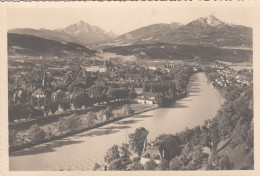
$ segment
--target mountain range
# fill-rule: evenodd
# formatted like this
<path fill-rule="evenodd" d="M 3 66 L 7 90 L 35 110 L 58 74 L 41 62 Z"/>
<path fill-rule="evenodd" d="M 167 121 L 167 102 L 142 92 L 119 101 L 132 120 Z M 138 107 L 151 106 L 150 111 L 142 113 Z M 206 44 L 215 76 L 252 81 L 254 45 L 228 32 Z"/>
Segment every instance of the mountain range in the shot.
<path fill-rule="evenodd" d="M 91 25 L 81 20 L 78 22 L 61 29 L 50 30 L 45 29 L 20 28 L 9 30 L 8 33 L 8 44 L 14 46 L 18 45 L 22 48 L 25 43 L 18 40 L 23 40 L 23 36 L 29 44 L 29 40 L 34 40 L 31 42 L 40 48 L 39 43 L 34 43 L 37 41 L 46 41 L 45 45 L 57 42 L 57 48 L 61 49 L 60 53 L 63 53 L 63 49 L 68 50 L 66 48 L 68 44 L 75 46 L 84 50 L 88 53 L 93 53 L 94 51 L 87 48 L 91 48 L 96 50 L 113 51 L 120 53 L 138 54 L 138 52 L 142 50 L 135 47 L 142 46 L 141 48 L 156 48 L 158 43 L 174 45 L 170 47 L 176 48 L 177 46 L 185 45 L 185 47 L 180 47 L 184 53 L 183 49 L 195 48 L 197 54 L 191 54 L 198 58 L 200 54 L 198 54 L 200 50 L 195 47 L 187 47 L 190 46 L 198 46 L 203 47 L 203 53 L 206 47 L 242 49 L 252 50 L 252 28 L 240 25 L 235 25 L 222 21 L 211 14 L 211 16 L 201 17 L 190 22 L 186 25 L 174 22 L 169 24 L 163 23 L 154 24 L 137 29 L 118 36 L 117 36 L 111 32 L 107 32 L 99 27 Z M 34 45 L 31 45 L 29 50 L 33 51 Z M 231 52 L 235 56 L 240 52 Z M 131 48 L 136 48 L 133 52 Z M 130 49 L 129 52 L 124 50 Z M 122 48 L 122 52 L 118 51 Z M 161 45 L 161 50 L 164 50 Z M 179 53 L 177 57 L 181 56 Z"/>
<path fill-rule="evenodd" d="M 185 25 L 175 22 L 168 24 L 162 23 L 146 26 L 126 33 L 116 37 L 116 35 L 111 32 L 107 32 L 99 27 L 90 25 L 82 20 L 65 28 L 53 30 L 43 29 L 38 30 L 29 28 L 21 28 L 9 30 L 8 33 L 32 35 L 43 38 L 59 41 L 63 43 L 71 42 L 80 44 L 88 47 L 99 48 L 114 46 L 118 46 L 136 44 L 153 43 L 160 42 L 172 44 L 178 44 L 199 45 L 223 47 L 233 47 L 252 48 L 252 28 L 244 26 L 231 24 L 224 22 L 212 15 L 199 18 Z"/>
<path fill-rule="evenodd" d="M 117 37 L 112 43 L 109 43 L 109 45 L 115 46 L 137 44 L 152 43 L 161 42 L 171 44 L 199 45 L 205 46 L 228 47 L 233 47 L 252 48 L 252 28 L 247 27 L 245 26 L 229 24 L 220 20 L 214 16 L 210 15 L 212 16 L 202 17 L 197 19 L 185 25 L 177 23 L 165 24 L 158 24 L 152 25 L 135 30 Z"/>
<path fill-rule="evenodd" d="M 44 38 L 46 39 L 58 41 L 64 43 L 77 43 L 86 46 L 90 46 L 110 41 L 111 39 L 115 38 L 115 34 L 111 32 L 107 32 L 102 29 L 101 28 L 96 26 L 92 26 L 85 22 L 81 20 L 80 21 L 65 28 L 52 30 L 45 29 L 41 29 L 23 28 L 19 28 L 13 29 L 8 31 L 8 33 L 20 34 L 31 35 L 38 37 Z"/>

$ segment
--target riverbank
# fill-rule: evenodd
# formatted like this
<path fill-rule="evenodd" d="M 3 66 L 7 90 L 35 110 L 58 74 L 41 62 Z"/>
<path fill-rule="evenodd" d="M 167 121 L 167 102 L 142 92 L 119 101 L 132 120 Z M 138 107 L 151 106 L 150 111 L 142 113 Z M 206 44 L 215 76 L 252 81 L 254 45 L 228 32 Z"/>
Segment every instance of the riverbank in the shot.
<path fill-rule="evenodd" d="M 31 142 L 28 138 L 29 138 L 28 133 L 29 129 L 27 129 L 19 131 L 19 136 L 23 138 L 23 141 L 18 145 L 10 146 L 9 148 L 9 152 L 12 152 L 20 150 L 31 147 L 48 142 L 49 142 L 67 137 L 73 135 L 87 131 L 104 126 L 105 125 L 115 122 L 120 120 L 147 112 L 159 108 L 158 105 L 149 105 L 135 104 L 131 104 L 131 108 L 135 111 L 133 115 L 124 115 L 119 113 L 120 110 L 123 110 L 118 108 L 113 111 L 114 115 L 110 120 L 101 122 L 103 121 L 102 120 L 92 126 L 87 126 L 86 122 L 87 118 L 85 117 L 87 113 L 79 115 L 79 117 L 82 123 L 81 122 L 81 126 L 77 127 L 79 128 L 72 131 L 68 131 L 62 132 L 58 131 L 59 126 L 59 122 L 57 120 L 52 123 L 50 123 L 40 126 L 41 129 L 44 130 L 49 137 L 46 139 L 39 141 L 35 142 Z M 70 118 L 74 115 L 70 113 L 70 115 L 66 117 L 62 117 L 64 121 L 66 118 Z M 96 119 L 99 120 L 101 119 Z"/>
<path fill-rule="evenodd" d="M 215 91 L 219 98 L 221 102 L 221 104 L 224 104 L 225 100 L 225 99 L 218 89 L 211 84 L 211 85 Z"/>
<path fill-rule="evenodd" d="M 220 101 L 216 93 L 208 83 L 204 73 L 198 73 L 191 76 L 187 89 L 189 93 L 186 97 L 176 101 L 170 108 L 159 108 L 113 122 L 103 126 L 64 138 L 14 152 L 9 155 L 9 168 L 13 171 L 60 171 L 61 169 L 65 171 L 69 170 L 73 171 L 92 170 L 95 164 L 95 163 L 104 164 L 104 157 L 108 149 L 115 144 L 120 145 L 128 142 L 128 134 L 133 133 L 136 128 L 143 127 L 149 131 L 148 140 L 149 141 L 154 139 L 163 133 L 168 134 L 174 134 L 184 130 L 187 128 L 193 128 L 204 123 L 204 121 L 216 115 L 217 111 L 220 107 Z M 139 104 L 135 104 L 135 106 L 140 106 Z"/>

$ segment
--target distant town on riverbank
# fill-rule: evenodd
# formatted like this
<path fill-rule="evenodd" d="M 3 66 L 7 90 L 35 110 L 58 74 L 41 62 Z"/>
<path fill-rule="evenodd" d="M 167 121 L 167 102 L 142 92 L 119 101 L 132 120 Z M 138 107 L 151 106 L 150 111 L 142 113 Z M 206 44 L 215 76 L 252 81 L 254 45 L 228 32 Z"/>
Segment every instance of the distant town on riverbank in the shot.
<path fill-rule="evenodd" d="M 186 25 L 177 23 L 149 25 L 118 36 L 113 33 L 109 33 L 98 27 L 90 25 L 82 20 L 63 29 L 56 30 L 21 28 L 13 29 L 8 31 L 8 105 L 10 170 L 53 170 L 48 162 L 54 158 L 55 152 L 60 152 L 67 156 L 61 156 L 60 160 L 68 159 L 70 146 L 76 146 L 73 161 L 80 164 L 65 165 L 56 160 L 55 170 L 65 171 L 78 170 L 112 171 L 117 170 L 238 170 L 254 170 L 253 73 L 252 28 L 240 25 L 229 24 L 211 15 L 195 19 Z M 80 143 L 88 146 L 85 150 L 90 153 L 80 153 Z M 83 158 L 90 158 L 91 153 L 97 161 L 88 160 L 82 164 Z M 40 154 L 54 154 L 49 158 L 41 158 Z M 118 141 L 111 139 L 120 134 Z M 178 126 L 182 126 L 177 130 L 169 130 Z M 79 139 L 72 141 L 76 135 Z M 190 124 L 193 120 L 199 123 Z M 111 140 L 106 142 L 106 138 Z"/>

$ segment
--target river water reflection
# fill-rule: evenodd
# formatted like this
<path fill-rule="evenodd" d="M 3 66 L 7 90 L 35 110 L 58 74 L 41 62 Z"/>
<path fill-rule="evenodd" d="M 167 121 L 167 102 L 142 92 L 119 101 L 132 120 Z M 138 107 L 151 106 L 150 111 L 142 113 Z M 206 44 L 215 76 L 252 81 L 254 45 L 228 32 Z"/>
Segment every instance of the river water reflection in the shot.
<path fill-rule="evenodd" d="M 149 132 L 148 141 L 153 139 L 163 133 L 175 133 L 184 130 L 186 127 L 191 128 L 204 123 L 204 120 L 214 117 L 221 104 L 220 99 L 212 86 L 208 83 L 204 73 L 198 73 L 191 76 L 188 86 L 188 90 L 189 94 L 186 98 L 179 100 L 169 108 L 162 108 L 151 111 L 135 116 L 86 132 L 59 140 L 44 144 L 20 151 L 12 153 L 10 157 L 10 170 L 30 171 L 41 170 L 51 171 L 56 170 L 91 170 L 96 162 L 103 164 L 104 162 L 104 156 L 108 148 L 115 144 L 121 145 L 122 142 L 128 142 L 128 134 L 132 132 L 139 127 L 145 127 Z"/>

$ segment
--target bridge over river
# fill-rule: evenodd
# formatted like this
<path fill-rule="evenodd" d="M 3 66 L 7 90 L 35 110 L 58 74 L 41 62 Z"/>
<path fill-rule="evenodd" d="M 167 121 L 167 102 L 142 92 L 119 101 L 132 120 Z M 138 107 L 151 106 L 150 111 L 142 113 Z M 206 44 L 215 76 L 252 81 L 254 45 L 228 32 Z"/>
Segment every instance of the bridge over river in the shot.
<path fill-rule="evenodd" d="M 148 141 L 153 139 L 163 133 L 175 133 L 184 130 L 186 127 L 191 128 L 204 123 L 204 120 L 214 117 L 221 104 L 220 98 L 214 89 L 207 81 L 207 79 L 204 73 L 195 73 L 190 79 L 188 86 L 189 95 L 185 98 L 179 100 L 169 108 L 161 108 L 128 118 L 112 123 L 102 127 L 65 138 L 40 145 L 19 151 L 10 154 L 9 165 L 10 170 L 25 171 L 44 171 L 75 170 L 92 170 L 95 163 L 97 162 L 103 165 L 106 151 L 114 144 L 120 144 L 128 141 L 128 134 L 133 132 L 137 127 L 145 127 L 149 132 Z"/>

